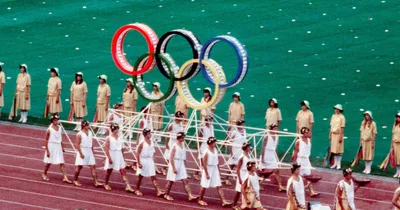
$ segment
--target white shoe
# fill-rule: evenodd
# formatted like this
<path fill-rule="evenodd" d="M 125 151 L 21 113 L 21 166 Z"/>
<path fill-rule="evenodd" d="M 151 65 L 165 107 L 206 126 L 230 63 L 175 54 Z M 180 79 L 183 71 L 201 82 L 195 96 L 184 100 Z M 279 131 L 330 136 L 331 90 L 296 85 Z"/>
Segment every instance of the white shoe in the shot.
<path fill-rule="evenodd" d="M 334 165 L 329 168 L 333 169 L 337 167 L 336 163 L 335 165 Z"/>
<path fill-rule="evenodd" d="M 367 169 L 364 169 L 362 173 L 365 173 L 363 174 L 367 173 Z"/>
<path fill-rule="evenodd" d="M 398 178 L 398 173 L 397 173 L 392 177 L 394 178 Z"/>
<path fill-rule="evenodd" d="M 18 122 L 22 122 L 24 117 L 24 113 L 22 111 L 20 114 L 20 118 Z"/>
<path fill-rule="evenodd" d="M 24 117 L 23 115 L 22 123 L 26 123 L 27 121 L 28 112 L 24 112 Z"/>

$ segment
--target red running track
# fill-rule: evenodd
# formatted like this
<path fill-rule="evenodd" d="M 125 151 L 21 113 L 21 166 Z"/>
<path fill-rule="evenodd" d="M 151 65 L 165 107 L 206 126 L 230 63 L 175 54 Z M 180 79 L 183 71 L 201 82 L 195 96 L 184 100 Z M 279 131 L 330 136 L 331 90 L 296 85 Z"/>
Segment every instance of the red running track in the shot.
<path fill-rule="evenodd" d="M 222 209 L 215 189 L 207 189 L 205 199 L 209 205 L 205 208 L 198 205 L 194 202 L 189 202 L 181 183 L 174 183 L 171 194 L 175 200 L 171 202 L 157 197 L 150 181 L 145 179 L 142 185 L 143 198 L 125 192 L 123 183 L 118 172 L 113 173 L 110 184 L 113 190 L 109 193 L 102 188 L 94 188 L 89 168 L 83 168 L 80 177 L 81 187 L 61 183 L 62 176 L 57 165 L 52 166 L 49 172 L 50 182 L 41 181 L 41 175 L 44 165 L 42 161 L 44 154 L 42 147 L 44 132 L 41 128 L 23 128 L 18 126 L 0 125 L 0 209 L 158 209 Z M 360 188 L 356 193 L 356 203 L 357 209 L 372 210 L 392 209 L 390 201 L 394 191 L 398 186 L 396 179 L 369 177 L 372 181 L 369 186 Z M 306 197 L 307 201 L 318 201 L 326 205 L 333 205 L 335 186 L 342 177 L 339 171 L 319 169 L 313 172 L 323 176 L 322 180 L 314 185 L 314 189 L 322 194 L 316 198 Z M 266 181 L 262 186 L 266 189 L 260 194 L 263 205 L 269 209 L 284 209 L 286 204 L 286 194 L 278 192 L 273 177 L 271 181 Z M 74 168 L 74 154 L 68 152 L 64 154 L 68 176 L 72 179 Z M 234 186 L 224 186 L 225 197 L 229 200 L 233 199 L 235 193 Z M 97 158 L 98 175 L 102 181 L 105 174 L 102 168 L 102 158 Z M 191 178 L 190 182 L 193 193 L 198 195 L 199 187 L 199 182 Z M 136 182 L 136 176 L 132 170 L 128 170 L 128 176 L 133 189 Z M 164 187 L 166 183 L 164 176 L 158 176 L 160 186 Z M 282 171 L 284 182 L 288 179 L 289 171 Z M 157 161 L 163 161 L 157 151 Z M 187 164 L 195 165 L 193 160 L 189 159 Z M 65 137 L 63 143 L 68 143 Z"/>

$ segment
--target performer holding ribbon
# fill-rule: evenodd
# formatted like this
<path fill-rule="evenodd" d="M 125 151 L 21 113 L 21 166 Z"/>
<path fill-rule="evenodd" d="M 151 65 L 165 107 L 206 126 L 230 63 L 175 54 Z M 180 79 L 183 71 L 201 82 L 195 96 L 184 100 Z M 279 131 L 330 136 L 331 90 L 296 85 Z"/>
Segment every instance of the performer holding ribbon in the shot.
<path fill-rule="evenodd" d="M 183 116 L 183 125 L 186 126 L 187 122 L 187 120 L 189 112 L 189 107 L 187 105 L 182 99 L 179 95 L 177 95 L 175 101 L 175 112 L 181 111 L 184 115 Z"/>
<path fill-rule="evenodd" d="M 45 167 L 44 172 L 42 175 L 42 179 L 45 181 L 49 181 L 47 174 L 51 164 L 59 164 L 61 171 L 63 175 L 63 182 L 70 184 L 73 182 L 68 179 L 64 163 L 64 158 L 63 153 L 65 152 L 62 141 L 62 133 L 61 128 L 58 124 L 59 116 L 55 114 L 53 114 L 50 119 L 51 123 L 49 127 L 46 131 L 45 142 L 45 152 L 44 159 Z"/>
<path fill-rule="evenodd" d="M 79 175 L 81 170 L 82 170 L 83 166 L 90 166 L 91 172 L 91 174 L 93 178 L 95 187 L 100 187 L 105 185 L 101 183 L 98 180 L 96 169 L 95 165 L 96 165 L 93 148 L 93 135 L 89 128 L 89 121 L 85 120 L 81 122 L 81 129 L 76 136 L 76 150 L 77 148 L 75 163 L 75 167 L 76 165 L 74 180 L 73 182 L 75 186 L 81 186 L 81 185 L 78 180 Z"/>
<path fill-rule="evenodd" d="M 372 161 L 374 157 L 375 139 L 377 132 L 376 124 L 373 120 L 372 113 L 371 111 L 368 111 L 364 112 L 364 119 L 361 124 L 360 129 L 360 144 L 362 148 L 362 158 L 365 162 L 365 168 L 363 172 L 364 173 L 369 174 L 371 173 Z"/>
<path fill-rule="evenodd" d="M 306 208 L 305 193 L 304 183 L 302 178 L 300 175 L 300 168 L 301 166 L 296 163 L 294 163 L 291 169 L 292 175 L 289 179 L 287 185 L 287 191 L 288 201 L 286 206 L 286 210 L 305 210 Z"/>
<path fill-rule="evenodd" d="M 131 112 L 136 112 L 136 106 L 138 98 L 138 95 L 136 90 L 134 87 L 134 83 L 132 78 L 129 78 L 125 80 L 126 82 L 126 86 L 123 92 L 122 97 L 123 101 L 124 115 L 127 117 L 131 117 L 133 113 Z"/>
<path fill-rule="evenodd" d="M 182 117 L 185 115 L 181 112 L 179 111 L 175 113 L 175 115 L 174 122 L 169 125 L 168 128 L 169 138 L 167 138 L 166 142 L 166 146 L 165 150 L 164 155 L 163 155 L 165 159 L 169 160 L 170 155 L 170 151 L 173 145 L 176 143 L 177 139 L 177 133 L 185 131 L 184 130 L 184 128 L 182 124 Z M 167 170 L 164 168 L 162 169 L 163 175 L 167 175 Z"/>
<path fill-rule="evenodd" d="M 244 120 L 245 110 L 245 108 L 242 102 L 241 101 L 240 94 L 239 92 L 235 92 L 232 96 L 233 100 L 230 105 L 229 107 L 228 114 L 228 120 L 229 124 L 235 125 L 238 121 L 243 120 Z"/>
<path fill-rule="evenodd" d="M 59 69 L 55 67 L 56 68 L 51 68 L 47 70 L 51 73 L 51 77 L 48 81 L 48 86 L 46 102 L 46 110 L 48 106 L 48 110 L 45 114 L 47 119 L 47 113 L 53 114 L 57 114 L 61 112 L 62 112 L 62 103 L 60 95 L 62 88 L 62 83 L 60 78 L 59 77 Z"/>
<path fill-rule="evenodd" d="M 310 135 L 312 136 L 312 128 L 314 124 L 314 118 L 313 114 L 310 110 L 310 103 L 306 100 L 305 100 L 300 103 L 301 107 L 301 109 L 298 113 L 296 117 L 296 132 L 299 133 L 300 133 L 300 129 L 304 127 L 308 128 L 309 130 Z M 312 140 L 311 136 L 310 139 L 311 140 Z"/>
<path fill-rule="evenodd" d="M 1 113 L 3 106 L 4 108 L 4 96 L 3 92 L 4 88 L 5 80 L 6 77 L 2 66 L 5 64 L 1 62 L 0 63 L 0 115 L 1 117 Z"/>
<path fill-rule="evenodd" d="M 243 195 L 242 198 L 242 209 L 248 209 L 265 210 L 261 204 L 260 193 L 259 178 L 256 173 L 257 168 L 255 162 L 248 162 L 246 165 L 247 171 L 248 169 L 248 174 L 244 180 L 243 181 L 243 185 L 242 183 L 241 190 Z M 236 209 L 241 209 L 239 208 L 233 208 Z"/>
<path fill-rule="evenodd" d="M 97 91 L 97 102 L 96 107 L 95 122 L 99 122 L 100 123 L 104 122 L 107 118 L 108 112 L 108 110 L 110 103 L 111 90 L 107 82 L 108 77 L 105 74 L 98 76 L 100 84 L 99 85 Z M 104 128 L 100 128 L 98 132 L 98 134 L 106 134 L 106 129 Z"/>
<path fill-rule="evenodd" d="M 215 136 L 214 135 L 214 128 L 212 124 L 212 117 L 206 117 L 204 123 L 202 124 L 198 135 L 199 139 L 198 141 L 201 142 L 200 146 L 198 149 L 198 158 L 200 162 L 201 165 L 202 163 L 202 159 L 208 147 L 207 142 L 209 137 Z M 197 170 L 193 177 L 197 180 L 199 181 L 200 180 L 199 173 Z"/>
<path fill-rule="evenodd" d="M 83 79 L 83 73 L 78 71 L 75 75 L 75 80 L 72 84 L 70 90 L 71 94 L 70 95 L 70 101 L 71 109 L 73 110 L 73 114 L 75 117 L 76 122 L 78 122 L 74 130 L 76 131 L 80 131 L 81 127 L 80 123 L 83 119 L 83 118 L 87 116 L 87 110 L 86 101 L 88 90 L 86 82 Z M 69 116 L 69 120 L 72 120 L 72 116 Z"/>
<path fill-rule="evenodd" d="M 341 167 L 341 163 L 342 155 L 344 151 L 344 134 L 345 122 L 345 118 L 342 113 L 343 113 L 343 109 L 342 105 L 338 104 L 334 106 L 335 113 L 332 116 L 330 123 L 330 128 L 329 139 L 331 143 L 330 151 L 332 154 L 334 158 L 334 162 L 333 166 L 331 166 L 332 170 L 334 168 L 340 169 Z"/>
<path fill-rule="evenodd" d="M 250 160 L 250 158 L 249 154 L 252 149 L 250 144 L 248 143 L 243 143 L 242 148 L 243 152 L 239 158 L 237 166 L 237 171 L 236 175 L 237 175 L 236 181 L 236 185 L 235 190 L 236 192 L 233 203 L 233 208 L 234 210 L 238 210 L 242 209 L 237 205 L 237 203 L 240 197 L 242 190 L 242 186 L 249 173 L 249 171 L 247 167 Z"/>
<path fill-rule="evenodd" d="M 232 139 L 232 146 L 229 146 L 230 152 L 230 156 L 228 161 L 227 162 L 227 163 L 232 171 L 238 163 L 239 158 L 240 158 L 243 151 L 240 147 L 247 141 L 246 138 L 246 131 L 244 127 L 245 126 L 245 122 L 244 120 L 240 120 L 236 122 L 237 127 L 233 128 L 234 129 L 230 131 L 230 139 Z M 225 184 L 229 186 L 230 185 L 232 185 L 229 179 L 230 176 L 228 175 L 225 180 Z"/>
<path fill-rule="evenodd" d="M 26 64 L 22 64 L 18 67 L 20 68 L 20 72 L 18 75 L 16 83 L 15 99 L 13 102 L 12 108 L 10 112 L 10 119 L 12 119 L 17 116 L 17 110 L 20 110 L 21 117 L 18 122 L 26 123 L 27 121 L 28 112 L 31 108 L 30 97 L 31 77 L 27 71 L 28 67 Z"/>
<path fill-rule="evenodd" d="M 354 201 L 354 184 L 352 176 L 352 170 L 349 168 L 347 168 L 343 170 L 343 175 L 344 179 L 342 180 L 337 184 L 335 196 L 335 209 L 338 210 L 356 210 L 355 204 Z"/>
<path fill-rule="evenodd" d="M 268 103 L 270 107 L 267 109 L 265 118 L 266 120 L 266 127 L 267 129 L 273 124 L 277 125 L 279 131 L 280 125 L 280 121 L 282 121 L 282 117 L 280 109 L 278 107 L 278 103 L 277 99 L 273 98 L 271 99 L 270 99 Z"/>

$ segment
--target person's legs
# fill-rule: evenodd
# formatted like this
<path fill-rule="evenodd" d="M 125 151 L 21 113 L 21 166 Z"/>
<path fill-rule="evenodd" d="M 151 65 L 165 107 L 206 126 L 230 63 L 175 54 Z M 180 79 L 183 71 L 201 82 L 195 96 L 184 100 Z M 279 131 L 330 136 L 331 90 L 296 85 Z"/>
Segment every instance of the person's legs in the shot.
<path fill-rule="evenodd" d="M 69 180 L 67 176 L 65 166 L 64 164 L 60 164 L 60 169 L 63 175 L 63 182 L 70 184 L 73 182 Z"/>
<path fill-rule="evenodd" d="M 107 169 L 105 179 L 105 183 L 104 187 L 107 191 L 111 191 L 112 190 L 110 186 L 109 185 L 109 181 L 111 174 L 113 170 L 114 169 Z"/>
<path fill-rule="evenodd" d="M 156 179 L 156 176 L 152 176 L 151 179 L 154 187 L 156 191 L 158 197 L 163 196 L 161 195 L 165 195 L 165 192 L 160 189 Z"/>
<path fill-rule="evenodd" d="M 166 187 L 166 189 L 164 197 L 165 199 L 170 201 L 174 200 L 170 195 L 170 191 L 174 182 L 172 181 L 168 181 Z"/>
<path fill-rule="evenodd" d="M 194 194 L 192 194 L 190 186 L 187 180 L 185 179 L 183 179 L 182 182 L 183 186 L 184 184 L 185 192 L 186 190 L 188 196 L 188 200 L 191 201 L 198 199 L 199 198 L 192 195 Z"/>
<path fill-rule="evenodd" d="M 275 177 L 277 181 L 279 189 L 279 192 L 286 191 L 286 189 L 284 186 L 283 188 L 282 181 L 279 170 L 275 169 L 274 171 Z"/>
<path fill-rule="evenodd" d="M 226 207 L 230 205 L 232 204 L 228 202 L 227 202 L 224 196 L 224 193 L 222 188 L 221 187 L 217 187 L 217 190 L 220 197 L 222 203 L 222 207 Z"/>
<path fill-rule="evenodd" d="M 83 167 L 82 165 L 78 165 L 77 167 L 76 165 L 74 177 L 74 181 L 73 182 L 75 186 L 81 186 L 81 185 L 78 180 L 79 175 L 81 170 Z"/>
<path fill-rule="evenodd" d="M 93 178 L 95 186 L 97 187 L 104 186 L 104 184 L 99 182 L 98 180 L 97 173 L 95 165 L 91 165 L 90 167 L 91 171 L 91 174 Z"/>
<path fill-rule="evenodd" d="M 206 206 L 208 205 L 204 200 L 204 196 L 206 189 L 206 188 L 201 187 L 200 190 L 198 204 L 202 206 Z"/>
<path fill-rule="evenodd" d="M 127 177 L 126 170 L 124 169 L 120 169 L 120 173 L 122 178 L 125 183 L 126 186 L 125 189 L 127 192 L 133 193 L 134 191 L 131 187 L 129 183 L 129 181 Z"/>
<path fill-rule="evenodd" d="M 42 175 L 42 179 L 45 181 L 49 181 L 49 178 L 47 177 L 47 173 L 51 165 L 51 163 L 50 165 L 49 163 L 45 165 L 44 173 Z"/>
<path fill-rule="evenodd" d="M 141 183 L 143 178 L 143 176 L 139 174 L 136 186 L 135 194 L 139 196 L 142 196 L 143 195 L 141 191 L 140 190 Z"/>

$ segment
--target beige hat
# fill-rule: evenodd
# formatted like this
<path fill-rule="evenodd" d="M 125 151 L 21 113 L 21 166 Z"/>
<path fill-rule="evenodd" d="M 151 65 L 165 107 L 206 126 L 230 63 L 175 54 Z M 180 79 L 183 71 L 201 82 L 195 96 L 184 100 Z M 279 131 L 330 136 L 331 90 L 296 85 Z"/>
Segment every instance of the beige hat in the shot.
<path fill-rule="evenodd" d="M 240 93 L 238 92 L 234 92 L 233 96 L 237 96 L 240 97 Z"/>
<path fill-rule="evenodd" d="M 370 111 L 366 111 L 362 114 L 366 115 L 364 114 L 368 114 L 369 115 L 371 119 L 373 119 L 372 112 Z"/>
<path fill-rule="evenodd" d="M 97 77 L 100 79 L 108 80 L 107 79 L 108 77 L 104 74 L 101 75 Z"/>
<path fill-rule="evenodd" d="M 396 117 L 400 117 L 400 112 L 398 113 L 397 113 Z"/>
<path fill-rule="evenodd" d="M 341 104 L 338 104 L 334 106 L 334 109 L 339 109 L 337 110 L 343 111 L 343 108 Z"/>
<path fill-rule="evenodd" d="M 0 61 L 0 66 L 3 66 L 5 64 L 1 62 Z"/>
<path fill-rule="evenodd" d="M 302 106 L 304 104 L 309 110 L 310 108 L 310 103 L 306 100 L 302 101 L 301 104 Z"/>
<path fill-rule="evenodd" d="M 210 87 L 207 87 L 203 89 L 203 91 L 207 91 L 206 90 L 210 92 L 211 94 L 211 90 L 212 91 Z"/>
<path fill-rule="evenodd" d="M 24 67 L 26 71 L 28 70 L 28 66 L 26 64 L 22 64 L 21 63 L 20 68 Z"/>
<path fill-rule="evenodd" d="M 160 83 L 158 82 L 154 82 L 152 85 L 157 87 L 159 90 L 160 86 Z"/>
<path fill-rule="evenodd" d="M 81 72 L 77 72 L 76 75 L 84 76 L 83 75 L 83 73 Z"/>
<path fill-rule="evenodd" d="M 276 105 L 278 103 L 277 99 L 273 98 L 271 99 Z"/>
<path fill-rule="evenodd" d="M 57 67 L 46 69 L 50 72 L 53 71 L 57 73 L 58 75 L 59 73 L 59 69 Z"/>
<path fill-rule="evenodd" d="M 124 80 L 129 82 L 133 85 L 134 84 L 133 81 L 133 79 L 131 78 L 127 78 L 129 79 Z"/>

